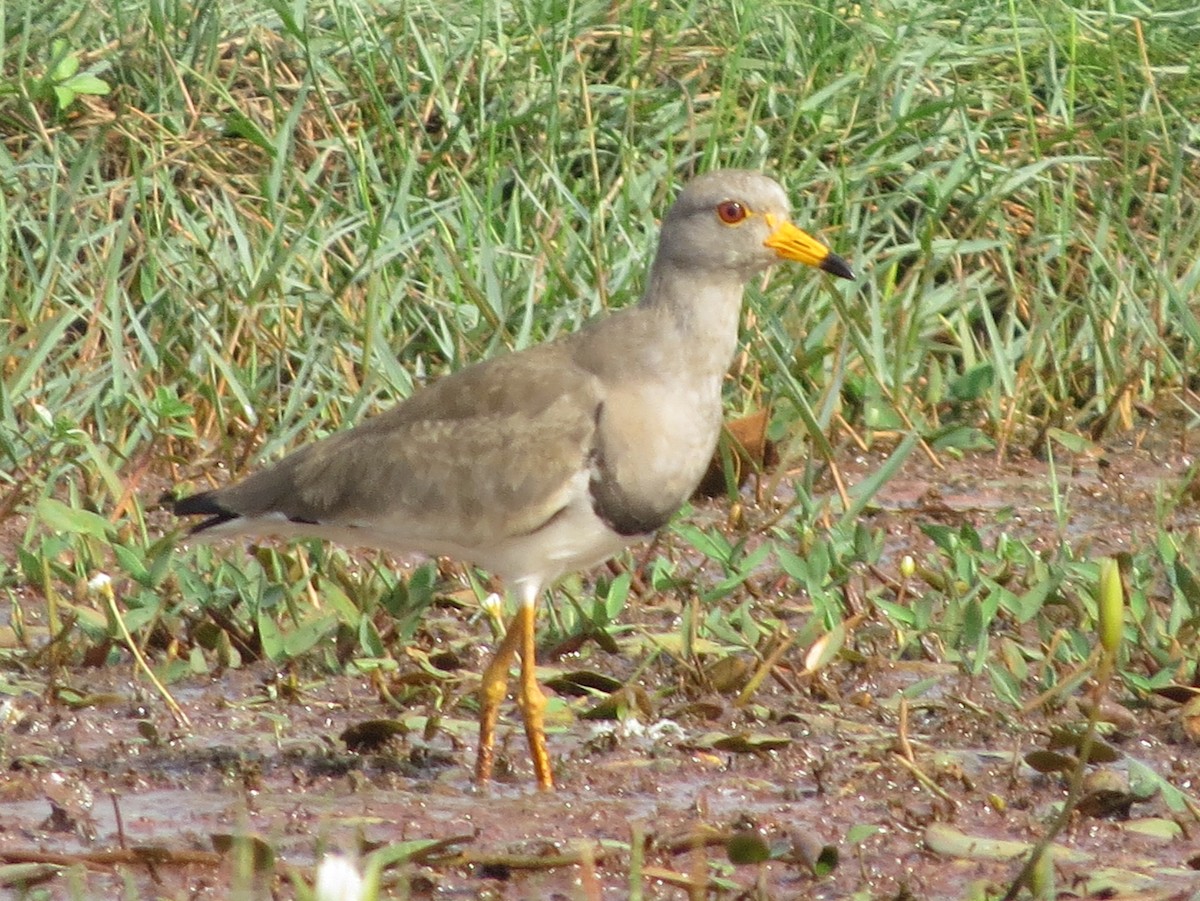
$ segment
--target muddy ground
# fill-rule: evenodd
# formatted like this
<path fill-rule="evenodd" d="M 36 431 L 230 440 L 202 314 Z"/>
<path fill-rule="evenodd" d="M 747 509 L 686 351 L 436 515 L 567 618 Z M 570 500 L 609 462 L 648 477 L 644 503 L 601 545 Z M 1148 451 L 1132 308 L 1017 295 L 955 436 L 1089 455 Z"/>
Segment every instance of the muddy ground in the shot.
<path fill-rule="evenodd" d="M 627 645 L 616 655 L 592 643 L 542 661 L 542 679 L 584 669 L 643 687 L 630 704 L 645 707 L 635 724 L 581 719 L 595 701 L 563 696 L 552 708 L 550 744 L 560 789 L 548 795 L 534 789 L 518 715 L 510 703 L 502 717 L 500 779 L 485 791 L 471 784 L 475 740 L 471 709 L 454 701 L 476 685 L 491 639 L 467 611 L 448 605 L 430 612 L 417 649 L 452 651 L 447 682 L 413 694 L 421 668 L 397 647 L 400 669 L 384 678 L 324 675 L 315 660 L 282 673 L 262 662 L 175 682 L 170 690 L 192 725 L 183 729 L 132 664 L 50 672 L 32 655 L 13 653 L 0 677 L 0 877 L 18 863 L 44 879 L 29 898 L 226 898 L 295 896 L 292 879 L 306 878 L 323 849 L 360 853 L 380 845 L 413 841 L 414 858 L 388 872 L 392 896 L 424 898 L 624 898 L 638 885 L 646 898 L 963 898 L 987 885 L 996 898 L 1016 876 L 1020 849 L 1041 836 L 1066 782 L 1022 762 L 1071 711 L 1060 706 L 1025 713 L 995 696 L 987 677 L 969 677 L 931 646 L 921 659 L 891 660 L 884 654 L 844 654 L 812 677 L 803 675 L 806 647 L 791 647 L 746 707 L 711 683 L 697 688 L 693 664 L 638 650 L 637 635 L 678 631 L 681 599 L 644 597 L 626 606 Z M 1164 529 L 1196 529 L 1195 505 L 1179 505 L 1160 523 L 1163 492 L 1176 492 L 1191 461 L 1181 439 L 1151 441 L 1137 435 L 1058 463 L 1053 476 L 1070 515 L 1063 535 L 1046 463 L 1021 454 L 999 464 L 993 455 L 943 461 L 944 471 L 916 452 L 863 519 L 886 532 L 885 569 L 904 555 L 929 553 L 921 522 L 963 523 L 994 531 L 1001 510 L 1004 530 L 1031 544 L 1066 541 L 1098 554 L 1130 549 Z M 1200 822 L 1172 810 L 1162 793 L 1136 793 L 1103 815 L 1077 816 L 1059 839 L 1056 886 L 1063 897 L 1192 898 L 1200 895 Z M 1200 754 L 1175 705 L 1143 702 L 1118 687 L 1115 778 L 1137 782 L 1148 771 L 1192 798 L 1200 776 Z M 409 730 L 376 749 L 354 753 L 338 738 L 348 726 L 386 717 Z M 224 842 L 250 833 L 275 857 L 250 878 Z M 800 629 L 811 615 L 803 598 L 771 597 L 772 614 Z M 852 483 L 872 473 L 880 460 L 866 455 L 845 460 L 842 469 Z M 855 635 L 887 634 L 887 624 L 868 609 Z M 416 700 L 399 710 L 387 703 L 380 687 Z M 717 501 L 699 516 L 724 515 Z M 23 897 L 11 886 L 0 897 Z"/>

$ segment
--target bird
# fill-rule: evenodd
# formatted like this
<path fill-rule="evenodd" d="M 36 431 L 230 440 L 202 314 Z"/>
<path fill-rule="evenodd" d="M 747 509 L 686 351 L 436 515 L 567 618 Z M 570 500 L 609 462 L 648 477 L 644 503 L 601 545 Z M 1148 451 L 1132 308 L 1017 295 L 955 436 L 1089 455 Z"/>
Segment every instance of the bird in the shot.
<path fill-rule="evenodd" d="M 538 598 L 562 575 L 597 565 L 662 528 L 692 495 L 714 453 L 722 425 L 722 385 L 738 346 L 738 327 L 746 283 L 776 263 L 799 262 L 844 279 L 854 279 L 850 264 L 791 221 L 787 194 L 777 181 L 761 172 L 721 168 L 688 181 L 664 217 L 643 294 L 637 303 L 591 320 L 577 331 L 552 341 L 474 363 L 421 388 L 389 410 L 312 443 L 235 483 L 174 500 L 175 515 L 205 517 L 189 529 L 191 538 L 314 538 L 402 554 L 447 557 L 479 567 L 499 578 L 520 603 L 482 677 L 475 779 L 482 787 L 493 777 L 496 728 L 515 656 L 521 660 L 517 696 L 538 788 L 555 789 L 544 727 L 545 698 L 535 674 L 535 620 Z"/>

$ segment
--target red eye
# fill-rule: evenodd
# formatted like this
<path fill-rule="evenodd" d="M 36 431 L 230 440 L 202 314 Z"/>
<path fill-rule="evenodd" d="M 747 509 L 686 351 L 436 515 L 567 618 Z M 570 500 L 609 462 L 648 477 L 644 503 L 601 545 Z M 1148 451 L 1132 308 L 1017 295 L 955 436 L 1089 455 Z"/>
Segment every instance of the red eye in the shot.
<path fill-rule="evenodd" d="M 724 223 L 732 225 L 743 221 L 749 214 L 748 210 L 740 203 L 736 201 L 728 200 L 720 203 L 716 208 L 717 215 Z"/>

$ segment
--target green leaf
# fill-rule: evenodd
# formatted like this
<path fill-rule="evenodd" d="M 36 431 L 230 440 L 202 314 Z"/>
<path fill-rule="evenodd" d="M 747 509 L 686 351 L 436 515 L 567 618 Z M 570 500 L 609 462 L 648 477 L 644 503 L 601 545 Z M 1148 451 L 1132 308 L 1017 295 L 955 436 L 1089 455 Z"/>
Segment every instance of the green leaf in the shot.
<path fill-rule="evenodd" d="M 364 653 L 372 657 L 383 658 L 386 653 L 382 640 L 370 617 L 363 616 L 359 622 L 359 643 Z"/>
<path fill-rule="evenodd" d="M 1049 428 L 1046 436 L 1051 439 L 1071 453 L 1088 453 L 1096 447 L 1093 443 L 1082 436 L 1057 428 Z"/>
<path fill-rule="evenodd" d="M 269 612 L 260 609 L 257 618 L 258 631 L 263 653 L 265 657 L 274 662 L 279 662 L 286 659 L 285 639 Z"/>
<path fill-rule="evenodd" d="M 255 873 L 264 874 L 272 872 L 275 864 L 275 850 L 267 840 L 253 834 L 210 834 L 210 840 L 215 851 L 219 854 L 230 859 L 230 863 L 234 866 L 250 865 Z"/>
<path fill-rule="evenodd" d="M 702 748 L 707 747 L 717 751 L 741 754 L 758 754 L 787 747 L 793 741 L 789 736 L 743 732 L 731 734 L 713 732 L 706 734 L 696 741 L 694 746 Z"/>
<path fill-rule="evenodd" d="M 880 467 L 867 478 L 855 485 L 851 492 L 852 502 L 841 518 L 840 525 L 852 524 L 884 485 L 892 479 L 900 470 L 904 462 L 918 443 L 918 435 L 909 432 L 900 442 Z"/>
<path fill-rule="evenodd" d="M 349 626 L 356 626 L 363 617 L 363 613 L 353 602 L 340 585 L 330 580 L 322 579 L 319 590 L 327 608 L 338 616 L 343 623 Z"/>
<path fill-rule="evenodd" d="M 226 133 L 231 136 L 242 138 L 254 144 L 274 157 L 275 148 L 271 139 L 254 121 L 238 110 L 234 110 L 229 113 L 225 123 Z"/>
<path fill-rule="evenodd" d="M 997 666 L 989 666 L 987 671 L 994 690 L 999 698 L 1005 701 L 1012 706 L 1018 708 L 1023 704 L 1021 682 L 1015 678 L 1012 673 Z"/>
<path fill-rule="evenodd" d="M 145 565 L 142 555 L 138 551 L 123 545 L 113 545 L 112 549 L 121 569 L 140 584 L 146 587 L 152 587 L 151 576 Z"/>
<path fill-rule="evenodd" d="M 111 89 L 107 82 L 91 74 L 83 74 L 73 78 L 61 87 L 68 87 L 77 94 L 100 96 L 107 95 Z"/>
<path fill-rule="evenodd" d="M 105 518 L 93 512 L 72 507 L 53 498 L 44 498 L 37 506 L 38 517 L 49 528 L 54 531 L 86 535 L 91 537 L 107 540 L 112 526 Z"/>
<path fill-rule="evenodd" d="M 1200 582 L 1192 571 L 1181 558 L 1177 558 L 1172 569 L 1175 583 L 1180 592 L 1193 609 L 1200 610 Z"/>
<path fill-rule="evenodd" d="M 58 58 L 50 73 L 50 80 L 57 82 L 63 82 L 69 79 L 77 73 L 81 64 L 77 54 L 67 51 L 66 41 L 59 39 L 52 43 L 52 54 Z"/>
<path fill-rule="evenodd" d="M 949 387 L 950 398 L 959 402 L 968 402 L 978 400 L 995 384 L 995 365 L 991 362 L 985 362 L 970 369 L 952 382 Z"/>
<path fill-rule="evenodd" d="M 338 617 L 336 613 L 327 613 L 312 617 L 303 622 L 299 627 L 288 632 L 284 639 L 283 646 L 289 659 L 293 659 L 306 653 L 336 628 L 338 623 Z"/>
<path fill-rule="evenodd" d="M 1042 579 L 1029 590 L 1020 596 L 1015 608 L 1011 610 L 1016 616 L 1019 623 L 1024 624 L 1040 613 L 1050 595 L 1057 590 L 1062 581 L 1062 574 L 1054 574 Z"/>
<path fill-rule="evenodd" d="M 680 523 L 675 526 L 675 531 L 694 548 L 706 557 L 724 564 L 728 563 L 732 555 L 732 548 L 722 535 L 713 531 L 706 532 L 689 523 Z"/>
<path fill-rule="evenodd" d="M 618 618 L 626 603 L 631 585 L 632 578 L 629 572 L 621 572 L 610 585 L 604 600 L 604 611 L 606 618 L 605 622 L 612 622 Z"/>
<path fill-rule="evenodd" d="M 958 535 L 957 531 L 948 526 L 936 523 L 920 523 L 919 528 L 940 550 L 947 554 L 953 554 L 957 546 L 958 540 Z"/>
<path fill-rule="evenodd" d="M 1033 846 L 1029 843 L 1015 840 L 997 839 L 982 835 L 971 835 L 945 823 L 934 823 L 927 827 L 925 835 L 925 845 L 933 853 L 943 856 L 974 860 L 1010 861 L 1028 853 Z M 1052 859 L 1064 862 L 1079 863 L 1094 862 L 1094 858 L 1087 853 L 1052 844 L 1050 851 Z"/>
<path fill-rule="evenodd" d="M 726 851 L 729 861 L 736 865 L 746 865 L 763 863 L 771 858 L 770 848 L 763 836 L 753 830 L 744 830 L 736 833 L 729 838 L 726 843 Z"/>
<path fill-rule="evenodd" d="M 846 843 L 851 846 L 860 844 L 870 838 L 880 833 L 882 829 L 878 824 L 859 824 L 851 827 L 846 834 Z"/>
<path fill-rule="evenodd" d="M 957 425 L 941 431 L 931 439 L 931 445 L 938 450 L 987 450 L 994 447 L 994 443 L 980 430 L 971 426 Z"/>
<path fill-rule="evenodd" d="M 738 562 L 735 570 L 728 576 L 706 591 L 702 592 L 701 597 L 702 603 L 707 604 L 725 597 L 754 574 L 759 566 L 773 550 L 771 544 L 765 543 L 760 545 L 749 555 L 745 559 Z M 732 564 L 728 564 L 732 569 Z"/>
<path fill-rule="evenodd" d="M 1176 821 L 1160 817 L 1148 817 L 1144 818 L 1131 820 L 1123 824 L 1123 830 L 1130 833 L 1147 836 L 1165 841 L 1172 841 L 1183 837 L 1183 830 Z"/>
<path fill-rule="evenodd" d="M 18 863 L 0 866 L 0 887 L 13 889 L 17 892 L 19 897 L 26 897 L 32 886 L 38 885 L 49 882 L 66 869 L 66 867 L 54 864 L 38 863 Z M 32 894 L 27 896 L 37 896 Z"/>
<path fill-rule="evenodd" d="M 145 607 L 136 607 L 128 610 L 122 617 L 126 630 L 135 635 L 139 630 L 155 620 L 160 614 L 157 604 Z"/>
<path fill-rule="evenodd" d="M 889 620 L 898 625 L 910 628 L 914 626 L 916 619 L 915 615 L 911 608 L 891 602 L 881 598 L 875 598 L 874 604 L 886 615 Z"/>

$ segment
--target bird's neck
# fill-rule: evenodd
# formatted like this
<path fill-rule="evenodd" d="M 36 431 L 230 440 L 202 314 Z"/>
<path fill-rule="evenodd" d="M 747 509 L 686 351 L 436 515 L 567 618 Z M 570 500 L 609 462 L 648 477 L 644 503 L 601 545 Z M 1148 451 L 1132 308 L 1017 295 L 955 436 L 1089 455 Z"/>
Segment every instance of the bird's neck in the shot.
<path fill-rule="evenodd" d="M 641 306 L 654 311 L 667 341 L 674 339 L 679 342 L 681 352 L 688 354 L 691 365 L 707 374 L 724 375 L 736 351 L 739 321 L 744 290 L 743 279 L 724 270 L 699 273 L 682 270 L 677 266 L 658 260 L 652 269 Z"/>

